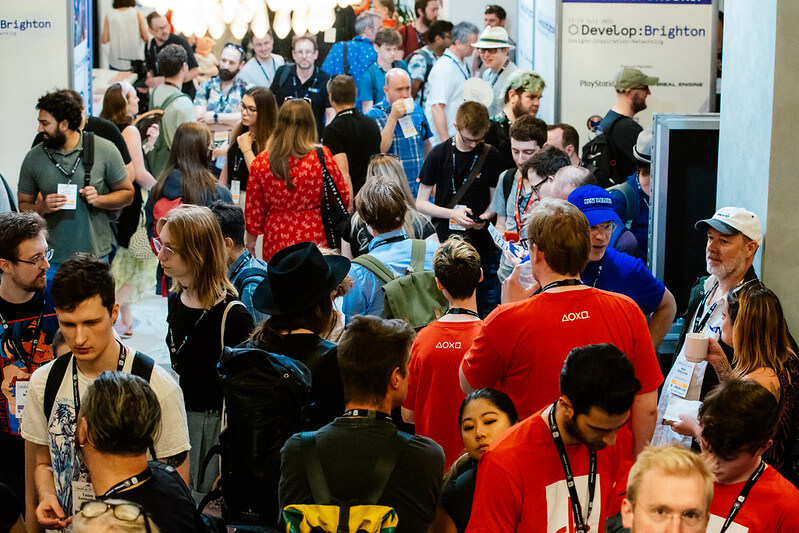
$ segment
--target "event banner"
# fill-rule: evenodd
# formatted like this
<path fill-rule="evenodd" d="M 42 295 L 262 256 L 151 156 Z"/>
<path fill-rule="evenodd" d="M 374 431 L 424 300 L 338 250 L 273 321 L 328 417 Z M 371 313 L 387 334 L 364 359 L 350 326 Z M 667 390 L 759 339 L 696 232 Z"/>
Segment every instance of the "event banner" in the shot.
<path fill-rule="evenodd" d="M 516 64 L 522 69 L 532 69 L 533 65 L 534 43 L 533 45 L 534 32 L 528 30 L 534 26 L 535 8 L 535 0 L 518 0 L 518 14 L 515 23 L 518 30 L 518 34 L 516 42 Z"/>
<path fill-rule="evenodd" d="M 540 104 L 537 116 L 549 124 L 554 123 L 557 99 L 557 72 L 556 68 L 557 48 L 557 18 L 558 0 L 536 0 L 535 5 L 534 57 L 533 68 L 544 80 L 546 84 Z"/>
<path fill-rule="evenodd" d="M 653 112 L 709 112 L 714 91 L 716 56 L 715 30 L 718 21 L 713 0 L 562 0 L 560 36 L 560 121 L 573 125 L 579 133 L 582 145 L 594 135 L 591 130 L 615 103 L 614 79 L 618 71 L 626 66 L 639 69 L 648 75 L 660 78 L 658 85 L 650 87 L 651 93 L 647 100 L 647 108 L 635 117 L 644 128 L 650 127 Z"/>

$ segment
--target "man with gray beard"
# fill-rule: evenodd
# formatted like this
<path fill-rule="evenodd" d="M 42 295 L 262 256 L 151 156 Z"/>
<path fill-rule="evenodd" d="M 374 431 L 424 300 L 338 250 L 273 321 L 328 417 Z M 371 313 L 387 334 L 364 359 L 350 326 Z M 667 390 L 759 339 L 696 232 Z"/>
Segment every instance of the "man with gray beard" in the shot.
<path fill-rule="evenodd" d="M 762 230 L 759 218 L 752 212 L 740 207 L 722 207 L 711 218 L 698 221 L 695 225 L 695 229 L 707 231 L 706 262 L 709 276 L 698 279 L 692 288 L 682 330 L 677 344 L 676 357 L 665 383 L 658 405 L 658 421 L 661 421 L 668 405 L 680 400 L 702 400 L 709 391 L 719 383 L 715 370 L 705 362 L 693 363 L 686 360 L 684 352 L 686 334 L 699 333 L 719 341 L 728 359 L 732 359 L 732 348 L 720 341 L 721 324 L 726 312 L 728 293 L 734 293 L 745 283 L 758 278 L 752 266 L 755 254 L 762 242 Z M 657 445 L 676 440 L 690 446 L 691 438 L 682 436 L 672 431 L 670 426 L 657 424 L 652 444 Z"/>

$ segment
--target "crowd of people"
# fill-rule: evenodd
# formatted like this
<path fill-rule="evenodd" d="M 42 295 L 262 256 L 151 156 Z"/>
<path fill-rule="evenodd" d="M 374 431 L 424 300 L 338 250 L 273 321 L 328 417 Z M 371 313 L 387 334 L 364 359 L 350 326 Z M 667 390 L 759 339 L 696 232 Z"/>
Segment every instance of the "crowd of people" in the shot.
<path fill-rule="evenodd" d="M 758 216 L 743 207 L 723 207 L 694 226 L 706 236 L 707 273 L 692 288 L 675 352 L 657 354 L 679 311 L 673 294 L 647 267 L 652 134 L 634 120 L 659 80 L 631 67 L 618 72 L 599 131 L 616 154 L 610 184 L 581 161 L 579 133 L 569 124 L 547 124 L 536 115 L 547 83 L 536 72 L 517 68 L 502 6 L 485 7 L 485 28 L 438 19 L 439 0 L 415 0 L 413 21 L 399 25 L 393 0 L 381 0 L 341 10 L 332 47 L 328 35 L 294 35 L 283 58 L 270 32 L 209 51 L 210 41 L 174 35 L 166 15 L 143 15 L 130 2 L 116 1 L 102 28 L 116 70 L 130 69 L 130 59 L 145 61 L 147 76 L 135 86 L 120 81 L 106 90 L 100 117 L 87 117 L 80 94 L 66 89 L 49 92 L 37 101 L 39 133 L 19 172 L 18 209 L 0 214 L 0 320 L 2 344 L 0 531 L 58 530 L 200 532 L 241 525 L 261 531 L 338 531 L 338 520 L 348 520 L 351 532 L 367 521 L 398 532 L 595 531 L 799 531 L 799 353 L 777 296 L 758 279 L 752 264 L 764 238 Z M 138 332 L 134 304 L 153 292 L 165 298 L 169 368 L 124 344 Z"/>

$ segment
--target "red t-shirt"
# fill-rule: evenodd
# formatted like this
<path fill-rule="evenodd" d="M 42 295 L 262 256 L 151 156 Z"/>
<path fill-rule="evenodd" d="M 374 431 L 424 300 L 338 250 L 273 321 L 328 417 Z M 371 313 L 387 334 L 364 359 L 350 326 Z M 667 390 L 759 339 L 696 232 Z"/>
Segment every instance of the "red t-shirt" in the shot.
<path fill-rule="evenodd" d="M 770 466 L 768 466 L 751 490 L 746 500 L 726 533 L 766 533 L 795 532 L 799 531 L 799 490 L 795 487 Z M 719 532 L 741 490 L 746 482 L 731 484 L 714 483 L 714 495 L 710 510 L 711 516 L 707 532 L 712 533 Z"/>
<path fill-rule="evenodd" d="M 506 431 L 483 455 L 478 466 L 476 488 L 467 533 L 490 533 L 516 531 L 530 533 L 571 532 L 575 531 L 570 498 L 561 463 L 547 423 L 548 407 Z M 592 513 L 586 522 L 592 532 L 603 532 L 609 504 L 615 499 L 614 482 L 621 464 L 619 446 L 612 446 L 597 452 L 597 482 Z M 584 516 L 588 507 L 588 485 L 589 449 L 583 443 L 565 447 Z"/>
<path fill-rule="evenodd" d="M 633 363 L 636 375 L 642 386 L 640 394 L 656 390 L 663 379 L 644 316 L 634 301 L 625 296 L 591 288 L 556 293 L 544 292 L 524 301 L 501 306 L 493 311 L 486 319 L 483 327 L 463 361 L 462 369 L 470 385 L 475 388 L 492 387 L 507 393 L 513 401 L 522 419 L 550 404 L 559 397 L 559 376 L 570 349 L 598 343 L 611 343 L 618 347 Z"/>
<path fill-rule="evenodd" d="M 458 412 L 465 395 L 461 389 L 459 381 L 459 367 L 465 353 L 470 347 L 482 324 L 480 320 L 464 322 L 438 321 L 431 323 L 420 331 L 412 347 L 409 371 L 408 393 L 403 408 L 415 411 L 415 433 L 434 439 L 444 449 L 447 468 L 463 453 L 464 447 L 458 420 Z"/>

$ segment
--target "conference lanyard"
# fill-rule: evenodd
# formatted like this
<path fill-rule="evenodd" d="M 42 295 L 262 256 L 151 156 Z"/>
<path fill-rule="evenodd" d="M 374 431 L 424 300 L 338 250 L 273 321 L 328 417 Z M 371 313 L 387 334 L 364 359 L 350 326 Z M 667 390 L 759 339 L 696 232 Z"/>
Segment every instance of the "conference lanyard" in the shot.
<path fill-rule="evenodd" d="M 115 485 L 103 494 L 103 498 L 117 494 L 133 486 L 148 480 L 153 477 L 153 473 L 148 466 L 143 472 L 135 476 L 133 476 Z"/>
<path fill-rule="evenodd" d="M 398 235 L 375 243 L 370 252 L 379 247 L 383 245 L 395 243 L 404 241 L 404 240 L 408 239 L 408 235 Z"/>
<path fill-rule="evenodd" d="M 549 427 L 560 458 L 567 486 L 569 491 L 576 533 L 586 533 L 588 529 L 586 522 L 590 517 L 592 510 L 596 485 L 597 463 L 597 455 L 595 450 L 590 450 L 589 477 L 588 481 L 589 495 L 589 500 L 587 513 L 584 520 L 582 514 L 582 509 L 574 483 L 574 479 L 564 444 L 555 420 L 555 410 L 558 402 L 556 401 L 552 406 L 549 415 Z"/>
<path fill-rule="evenodd" d="M 392 419 L 390 415 L 385 413 L 373 410 L 361 409 L 352 409 L 345 411 L 342 415 L 342 417 L 356 417 L 373 418 L 385 421 L 392 422 Z"/>
<path fill-rule="evenodd" d="M 552 288 L 564 286 L 573 286 L 582 285 L 582 281 L 578 279 L 565 279 L 550 283 L 545 286 L 541 289 L 541 292 L 544 292 Z"/>
<path fill-rule="evenodd" d="M 67 177 L 68 183 L 71 183 L 73 177 L 82 159 L 83 153 L 83 149 L 82 147 L 75 162 L 69 174 L 58 161 L 57 162 L 47 147 L 43 147 L 45 153 L 56 168 L 66 177 Z"/>
<path fill-rule="evenodd" d="M 18 353 L 26 364 L 32 364 L 35 355 L 39 340 L 41 323 L 42 321 L 46 305 L 46 301 L 43 297 L 42 309 L 37 320 L 36 320 L 34 328 L 34 335 L 31 344 L 31 350 L 30 354 L 26 354 L 20 344 L 20 353 Z M 3 329 L 4 337 L 9 328 L 8 324 L 5 318 L 0 313 L 0 325 Z M 26 356 L 30 357 L 29 361 Z"/>
<path fill-rule="evenodd" d="M 462 74 L 467 81 L 469 78 L 468 67 L 466 73 L 461 67 L 461 65 L 458 60 L 457 60 L 451 56 L 445 54 L 456 66 L 461 74 Z"/>
<path fill-rule="evenodd" d="M 270 85 L 272 80 L 271 80 L 264 69 L 260 61 L 257 60 L 257 58 L 254 58 L 259 67 L 264 75 L 267 81 Z M 273 55 L 272 60 L 273 74 L 276 70 L 276 63 Z"/>
<path fill-rule="evenodd" d="M 450 308 L 444 313 L 445 315 L 452 314 L 462 314 L 469 315 L 475 317 L 480 318 L 480 315 L 475 311 L 469 309 L 456 307 L 454 308 Z"/>
<path fill-rule="evenodd" d="M 72 366 L 73 399 L 74 401 L 76 420 L 80 409 L 80 398 L 78 386 L 78 374 L 75 355 L 73 353 Z M 122 371 L 125 363 L 126 355 L 126 351 L 123 345 L 117 341 L 120 348 L 117 368 L 116 371 Z"/>
<path fill-rule="evenodd" d="M 305 95 L 301 97 L 298 94 L 298 89 L 297 85 L 298 79 L 296 65 L 295 67 L 294 76 L 292 80 L 293 98 L 309 98 L 310 100 L 309 92 L 318 92 L 315 88 L 317 81 L 318 71 L 316 67 L 314 67 L 314 74 L 313 78 L 308 86 L 305 91 Z M 310 91 L 311 87 L 315 89 L 314 91 Z"/>
<path fill-rule="evenodd" d="M 599 264 L 596 277 L 595 277 L 593 282 L 591 286 L 594 288 L 596 288 L 602 273 L 605 259 L 607 255 L 603 255 L 603 257 L 599 260 Z"/>
<path fill-rule="evenodd" d="M 491 87 L 493 88 L 508 65 L 510 60 L 508 58 L 502 68 L 497 74 L 496 76 L 491 83 Z"/>
<path fill-rule="evenodd" d="M 717 306 L 720 300 L 719 298 L 717 301 L 712 304 L 707 312 L 702 315 L 697 311 L 692 331 L 694 333 L 700 333 L 709 320 Z M 700 309 L 704 312 L 707 301 L 710 295 L 714 293 L 719 286 L 719 282 L 716 281 L 715 285 L 706 293 L 701 301 L 698 309 Z"/>
<path fill-rule="evenodd" d="M 766 463 L 761 460 L 760 464 L 747 481 L 735 501 L 719 533 L 724 533 L 733 522 L 734 519 L 745 502 L 752 488 L 762 474 L 766 467 Z"/>
<path fill-rule="evenodd" d="M 176 349 L 174 340 L 173 329 L 171 322 L 172 313 L 167 317 L 167 321 L 169 324 L 167 340 L 168 342 L 168 346 L 173 363 L 173 369 L 175 364 L 175 359 L 184 347 L 190 335 L 206 315 L 210 309 L 204 309 L 201 315 L 190 329 L 186 333 L 180 345 Z M 176 301 L 174 310 L 177 306 L 179 302 Z"/>
<path fill-rule="evenodd" d="M 455 137 L 453 135 L 452 140 L 452 163 L 453 173 L 451 177 L 452 192 L 453 196 L 457 194 L 455 183 L 456 165 L 456 152 L 458 151 L 456 147 Z M 473 159 L 472 163 L 466 175 L 467 179 L 473 169 L 479 157 L 479 154 L 476 154 Z"/>
<path fill-rule="evenodd" d="M 522 183 L 524 178 L 520 175 L 517 191 L 516 210 L 515 217 L 517 232 L 519 232 L 522 227 L 522 214 L 526 215 L 529 208 L 532 204 L 532 190 L 525 204 L 523 212 L 522 213 L 521 207 L 520 200 L 521 202 Z"/>

